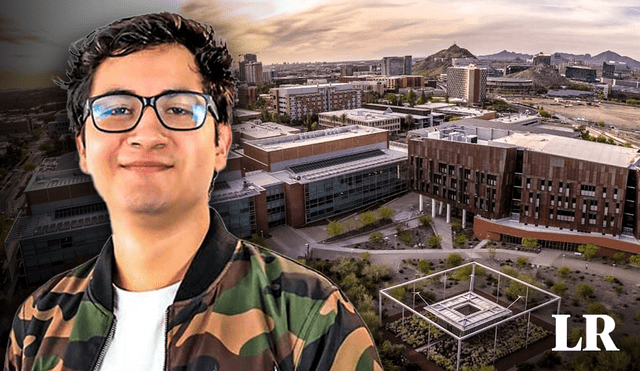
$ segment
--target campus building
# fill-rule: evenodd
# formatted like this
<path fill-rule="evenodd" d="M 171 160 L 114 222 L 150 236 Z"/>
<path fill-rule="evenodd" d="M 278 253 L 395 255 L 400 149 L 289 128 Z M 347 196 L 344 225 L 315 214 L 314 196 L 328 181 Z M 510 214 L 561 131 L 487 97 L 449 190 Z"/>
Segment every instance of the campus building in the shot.
<path fill-rule="evenodd" d="M 376 203 L 406 192 L 406 180 L 407 157 L 406 148 L 390 146 L 388 130 L 354 125 L 253 141 L 245 142 L 242 151 L 242 170 L 248 182 L 266 189 L 264 202 L 269 203 L 284 199 L 284 205 L 267 205 L 264 213 L 269 221 L 276 219 L 295 227 L 332 217 Z M 259 202 L 255 200 L 257 221 L 261 219 Z M 256 225 L 256 231 L 266 231 L 269 225 Z M 279 219 L 271 213 L 281 213 L 284 206 L 284 218 Z"/>
<path fill-rule="evenodd" d="M 588 82 L 593 82 L 597 81 L 596 70 L 585 66 L 567 66 L 565 70 L 565 77 L 571 79 L 583 81 Z"/>
<path fill-rule="evenodd" d="M 432 120 L 430 116 L 414 115 L 405 113 L 395 112 L 389 106 L 385 111 L 381 111 L 374 109 L 364 108 L 326 112 L 318 114 L 320 128 L 328 128 L 355 125 L 359 125 L 384 129 L 389 131 L 394 134 L 398 134 L 401 130 L 403 126 L 408 126 L 407 120 L 411 120 L 411 126 L 410 130 L 418 129 L 432 125 Z"/>
<path fill-rule="evenodd" d="M 452 213 L 462 214 L 463 223 L 473 214 L 475 235 L 482 239 L 516 242 L 525 237 L 538 239 L 540 246 L 572 251 L 580 244 L 593 243 L 603 248 L 603 253 L 607 254 L 614 250 L 640 253 L 640 225 L 638 219 L 638 201 L 640 154 L 634 149 L 593 142 L 550 134 L 477 127 L 458 122 L 456 126 L 430 128 L 411 133 L 408 143 L 410 189 L 434 199 L 432 213 L 436 213 L 436 202 L 446 205 L 448 219 Z"/>
<path fill-rule="evenodd" d="M 528 95 L 534 93 L 534 85 L 533 80 L 520 79 L 503 77 L 488 77 L 486 86 L 488 92 L 493 93 L 507 94 L 524 95 Z"/>
<path fill-rule="evenodd" d="M 351 84 L 345 83 L 330 84 L 306 85 L 299 85 L 288 87 L 276 88 L 270 89 L 270 93 L 274 111 L 281 115 L 288 115 L 293 120 L 301 120 L 307 115 L 334 110 L 359 108 L 362 104 L 362 91 L 354 88 Z"/>
<path fill-rule="evenodd" d="M 485 69 L 478 68 L 474 65 L 470 65 L 466 67 L 449 67 L 447 70 L 447 90 L 450 98 L 458 98 L 468 103 L 480 103 L 484 101 L 486 96 L 487 76 L 487 70 Z"/>
<path fill-rule="evenodd" d="M 17 280 L 19 276 L 25 276 L 29 285 L 44 281 L 76 265 L 81 261 L 98 254 L 111 233 L 109 218 L 106 205 L 95 190 L 90 176 L 80 171 L 78 164 L 78 152 L 73 152 L 58 157 L 46 158 L 36 170 L 25 190 L 27 206 L 25 211 L 19 214 L 5 242 L 11 280 Z"/>
<path fill-rule="evenodd" d="M 387 76 L 408 75 L 412 75 L 412 56 L 408 56 L 400 57 L 385 57 L 383 58 L 381 67 L 382 75 Z"/>

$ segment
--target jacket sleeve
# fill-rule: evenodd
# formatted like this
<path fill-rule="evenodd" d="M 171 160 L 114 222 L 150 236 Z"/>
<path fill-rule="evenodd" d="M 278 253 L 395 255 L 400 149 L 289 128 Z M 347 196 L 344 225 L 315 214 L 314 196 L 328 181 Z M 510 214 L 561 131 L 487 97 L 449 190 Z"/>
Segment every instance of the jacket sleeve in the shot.
<path fill-rule="evenodd" d="M 294 354 L 294 364 L 297 370 L 305 371 L 310 370 L 324 370 L 328 371 L 347 370 L 363 371 L 368 370 L 383 370 L 371 334 L 351 303 L 344 296 L 340 290 L 336 289 L 323 301 L 319 302 L 310 313 L 302 338 L 298 340 L 302 344 Z"/>
<path fill-rule="evenodd" d="M 22 370 L 22 353 L 23 336 L 24 332 L 23 327 L 23 321 L 19 318 L 24 316 L 24 305 L 19 309 L 14 318 L 12 328 L 8 339 L 4 364 L 4 371 L 15 371 Z"/>

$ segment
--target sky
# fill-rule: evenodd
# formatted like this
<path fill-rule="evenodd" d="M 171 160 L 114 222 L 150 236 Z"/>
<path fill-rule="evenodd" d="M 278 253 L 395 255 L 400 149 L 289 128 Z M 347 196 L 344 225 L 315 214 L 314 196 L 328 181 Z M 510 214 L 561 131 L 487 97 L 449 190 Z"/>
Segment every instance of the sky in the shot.
<path fill-rule="evenodd" d="M 281 1 L 265 0 L 138 0 L 116 1 L 94 0 L 5 0 L 0 5 L 0 89 L 27 87 L 49 84 L 52 78 L 63 74 L 70 44 L 100 26 L 126 16 L 161 11 L 177 12 L 187 17 L 211 24 L 227 42 L 234 57 L 246 53 L 256 53 L 263 63 L 334 61 L 380 59 L 385 56 L 411 55 L 415 58 L 428 56 L 455 43 L 476 55 L 492 54 L 504 50 L 528 54 L 561 52 L 596 55 L 608 49 L 640 61 L 640 3 L 636 0 L 568 0 L 563 2 L 540 0 L 458 0 L 438 1 L 354 0 L 350 1 L 314 0 Z"/>

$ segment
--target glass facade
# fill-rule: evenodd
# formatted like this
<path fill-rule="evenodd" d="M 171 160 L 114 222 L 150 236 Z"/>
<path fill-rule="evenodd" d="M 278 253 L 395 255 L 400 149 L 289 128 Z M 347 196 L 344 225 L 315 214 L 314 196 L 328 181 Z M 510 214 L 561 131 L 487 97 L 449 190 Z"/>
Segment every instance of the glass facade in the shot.
<path fill-rule="evenodd" d="M 306 222 L 309 223 L 360 208 L 406 191 L 406 184 L 401 178 L 400 165 L 388 165 L 378 167 L 374 169 L 363 170 L 316 182 L 305 184 L 305 212 Z"/>
<path fill-rule="evenodd" d="M 284 224 L 286 223 L 285 201 L 284 192 L 284 185 L 282 184 L 266 187 L 266 192 L 268 223 L 269 228 Z"/>
<path fill-rule="evenodd" d="M 257 228 L 256 223 L 255 203 L 253 197 L 247 197 L 245 198 L 224 202 L 211 204 L 212 207 L 217 210 L 229 232 L 238 237 L 245 238 L 250 238 L 252 234 L 256 233 Z"/>

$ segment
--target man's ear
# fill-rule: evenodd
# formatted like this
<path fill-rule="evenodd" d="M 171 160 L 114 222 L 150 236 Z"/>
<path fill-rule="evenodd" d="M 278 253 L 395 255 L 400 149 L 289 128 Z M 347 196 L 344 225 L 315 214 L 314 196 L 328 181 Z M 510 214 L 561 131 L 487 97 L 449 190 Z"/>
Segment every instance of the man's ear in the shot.
<path fill-rule="evenodd" d="M 227 157 L 230 147 L 232 140 L 232 134 L 230 125 L 226 124 L 218 124 L 217 131 L 218 138 L 217 139 L 217 144 L 215 148 L 215 170 L 218 172 L 222 171 L 226 166 L 227 161 Z"/>
<path fill-rule="evenodd" d="M 86 154 L 86 149 L 83 143 L 82 136 L 84 135 L 80 134 L 75 137 L 76 141 L 76 145 L 78 150 L 79 156 L 79 164 L 80 168 L 85 174 L 89 174 L 88 167 L 87 169 Z"/>

